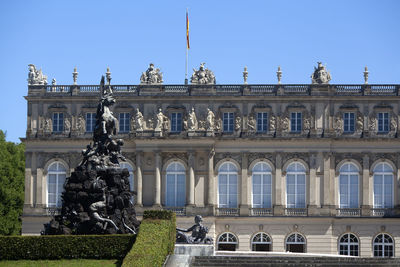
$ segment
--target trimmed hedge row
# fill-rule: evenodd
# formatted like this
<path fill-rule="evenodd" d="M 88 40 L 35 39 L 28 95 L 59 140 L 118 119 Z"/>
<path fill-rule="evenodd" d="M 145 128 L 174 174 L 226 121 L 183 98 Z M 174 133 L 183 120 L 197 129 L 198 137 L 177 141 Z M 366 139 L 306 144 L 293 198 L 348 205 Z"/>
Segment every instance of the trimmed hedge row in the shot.
<path fill-rule="evenodd" d="M 139 233 L 136 241 L 130 252 L 124 258 L 122 266 L 126 267 L 129 266 L 141 267 L 156 266 L 162 266 L 168 254 L 172 254 L 174 250 L 176 235 L 176 218 L 175 213 L 168 211 L 144 211 L 143 220 L 141 223 Z"/>
<path fill-rule="evenodd" d="M 14 260 L 27 259 L 31 260 L 48 259 L 73 259 L 122 259 L 131 248 L 136 239 L 136 235 L 68 235 L 64 236 L 0 236 L 0 260 Z"/>

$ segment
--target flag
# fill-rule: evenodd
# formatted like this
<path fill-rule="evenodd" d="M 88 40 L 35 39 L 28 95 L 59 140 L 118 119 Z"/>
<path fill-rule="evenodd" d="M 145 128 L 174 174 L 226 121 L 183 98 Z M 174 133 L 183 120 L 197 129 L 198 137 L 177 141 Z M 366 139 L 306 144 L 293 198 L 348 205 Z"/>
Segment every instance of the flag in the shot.
<path fill-rule="evenodd" d="M 187 45 L 187 49 L 190 49 L 189 36 L 189 24 L 188 11 L 186 11 L 186 33 Z"/>

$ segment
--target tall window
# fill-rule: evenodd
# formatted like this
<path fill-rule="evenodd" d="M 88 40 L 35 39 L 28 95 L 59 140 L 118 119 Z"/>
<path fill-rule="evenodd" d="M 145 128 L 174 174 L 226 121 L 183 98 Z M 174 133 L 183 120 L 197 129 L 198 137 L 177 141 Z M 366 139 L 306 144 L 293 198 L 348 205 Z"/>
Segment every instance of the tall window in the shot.
<path fill-rule="evenodd" d="M 128 133 L 130 129 L 130 114 L 128 113 L 119 113 L 119 132 L 122 133 Z"/>
<path fill-rule="evenodd" d="M 374 169 L 374 208 L 393 208 L 393 170 L 391 166 L 387 163 L 379 163 Z"/>
<path fill-rule="evenodd" d="M 378 132 L 381 133 L 385 133 L 389 132 L 389 113 L 387 112 L 382 112 L 378 113 Z"/>
<path fill-rule="evenodd" d="M 182 131 L 182 113 L 178 112 L 174 112 L 172 113 L 171 114 L 171 120 L 170 118 L 171 124 L 171 132 L 173 132 L 178 133 Z"/>
<path fill-rule="evenodd" d="M 344 133 L 353 133 L 355 130 L 355 117 L 353 112 L 347 112 L 343 114 L 343 118 L 344 124 L 343 123 L 344 130 L 343 128 Z"/>
<path fill-rule="evenodd" d="M 252 238 L 251 245 L 252 251 L 271 251 L 271 243 L 272 245 L 271 239 L 266 233 L 260 232 L 262 233 L 258 233 Z"/>
<path fill-rule="evenodd" d="M 130 177 L 129 175 L 129 180 L 130 190 L 133 191 L 134 191 L 134 179 L 133 168 L 129 163 L 125 162 L 121 162 L 120 165 L 120 166 L 123 170 L 124 168 L 128 169 L 129 173 Z"/>
<path fill-rule="evenodd" d="M 253 192 L 252 199 L 253 200 L 252 207 L 255 208 L 272 208 L 272 182 L 271 167 L 267 163 L 263 162 L 259 162 L 253 167 L 252 172 L 252 181 L 253 187 L 252 194 Z"/>
<path fill-rule="evenodd" d="M 63 113 L 58 112 L 54 112 L 56 113 L 53 113 L 53 122 L 52 120 L 53 126 L 53 132 L 58 133 L 63 132 L 64 120 Z"/>
<path fill-rule="evenodd" d="M 286 243 L 286 251 L 291 252 L 300 253 L 304 253 L 305 251 L 305 246 L 306 244 L 305 239 L 302 235 L 298 233 L 294 233 L 287 238 Z"/>
<path fill-rule="evenodd" d="M 355 235 L 348 233 L 349 234 L 345 234 L 340 238 L 339 243 L 339 253 L 340 255 L 355 256 L 359 256 L 359 243 L 358 239 Z"/>
<path fill-rule="evenodd" d="M 233 132 L 234 126 L 234 113 L 232 112 L 227 112 L 223 113 L 223 131 L 226 132 Z"/>
<path fill-rule="evenodd" d="M 302 113 L 300 112 L 292 112 L 291 115 L 291 132 L 301 132 L 302 128 Z"/>
<path fill-rule="evenodd" d="M 359 208 L 359 171 L 358 167 L 354 164 L 350 163 L 346 163 L 340 168 L 339 183 L 339 196 L 340 200 L 339 201 L 340 208 Z"/>
<path fill-rule="evenodd" d="M 218 176 L 218 204 L 220 208 L 237 208 L 237 195 L 238 187 L 237 183 L 238 173 L 236 166 L 230 162 L 225 162 L 219 167 Z"/>
<path fill-rule="evenodd" d="M 48 167 L 47 182 L 47 207 L 61 207 L 62 205 L 61 195 L 64 190 L 64 185 L 66 177 L 66 169 L 62 163 L 58 162 L 54 162 Z"/>
<path fill-rule="evenodd" d="M 262 133 L 264 133 L 268 131 L 268 113 L 266 112 L 258 112 L 257 115 L 257 132 Z"/>
<path fill-rule="evenodd" d="M 306 197 L 305 193 L 306 183 L 306 169 L 301 163 L 297 162 L 292 162 L 287 168 L 286 180 L 287 188 L 286 187 L 287 193 L 287 208 L 306 208 Z"/>
<path fill-rule="evenodd" d="M 238 244 L 238 242 L 236 237 L 234 234 L 230 233 L 227 232 L 220 235 L 218 239 L 218 250 L 233 251 L 235 251 Z"/>
<path fill-rule="evenodd" d="M 165 202 L 167 207 L 181 207 L 185 206 L 186 193 L 185 191 L 186 185 L 185 181 L 186 177 L 185 167 L 181 163 L 177 162 L 173 162 L 169 164 L 166 170 L 166 200 Z"/>
<path fill-rule="evenodd" d="M 373 245 L 374 253 L 374 257 L 380 257 L 384 258 L 389 257 L 393 257 L 394 255 L 394 245 L 392 237 L 386 234 L 379 234 L 374 240 Z"/>
<path fill-rule="evenodd" d="M 86 113 L 86 131 L 89 132 L 93 132 L 95 127 L 96 119 L 96 113 Z"/>

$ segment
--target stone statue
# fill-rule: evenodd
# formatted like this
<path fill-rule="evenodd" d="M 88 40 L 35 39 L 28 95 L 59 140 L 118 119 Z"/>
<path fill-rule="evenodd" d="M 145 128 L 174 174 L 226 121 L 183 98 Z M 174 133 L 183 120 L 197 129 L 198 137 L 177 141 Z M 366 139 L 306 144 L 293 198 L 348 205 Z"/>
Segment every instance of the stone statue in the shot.
<path fill-rule="evenodd" d="M 203 220 L 201 215 L 196 215 L 194 219 L 195 223 L 192 227 L 188 228 L 189 229 L 176 228 L 176 243 L 195 244 L 200 244 L 198 243 L 207 244 L 212 244 L 213 241 L 211 237 L 205 236 L 208 232 L 208 227 L 204 226 L 202 223 Z M 191 236 L 188 236 L 183 233 L 186 232 L 192 232 Z"/>
<path fill-rule="evenodd" d="M 136 217 L 132 196 L 134 192 L 130 191 L 129 182 L 129 170 L 120 168 L 120 162 L 126 160 L 122 154 L 121 149 L 124 143 L 122 139 L 113 139 L 112 136 L 115 132 L 116 120 L 109 108 L 115 101 L 110 84 L 105 85 L 103 75 L 100 86 L 101 98 L 97 108 L 95 129 L 93 133 L 93 141 L 82 152 L 83 159 L 67 179 L 62 194 L 62 203 L 61 214 L 54 217 L 50 223 L 46 224 L 44 234 L 56 235 L 63 234 L 136 234 L 139 223 Z M 78 123 L 84 125 L 83 117 L 81 122 L 78 118 Z"/>
<path fill-rule="evenodd" d="M 314 72 L 311 76 L 312 82 L 312 84 L 328 84 L 331 79 L 330 73 L 326 70 L 326 66 L 323 66 L 321 62 L 318 62 L 318 68 L 314 67 Z"/>
<path fill-rule="evenodd" d="M 52 80 L 52 84 L 53 86 L 56 85 L 56 79 L 54 77 Z"/>
<path fill-rule="evenodd" d="M 286 116 L 285 116 L 281 118 L 280 121 L 280 127 L 282 132 L 289 132 L 289 128 L 290 122 L 289 118 Z"/>
<path fill-rule="evenodd" d="M 364 129 L 363 130 L 364 122 L 364 117 L 361 112 L 357 112 L 356 129 L 356 130 L 358 133 L 362 133 Z"/>
<path fill-rule="evenodd" d="M 235 129 L 236 131 L 240 131 L 241 127 L 241 118 L 240 116 L 236 114 L 235 123 Z"/>
<path fill-rule="evenodd" d="M 154 131 L 159 131 L 157 132 L 163 131 L 169 128 L 165 127 L 167 126 L 167 123 L 168 119 L 163 113 L 161 108 L 159 108 L 159 111 L 157 115 L 157 123 L 155 128 Z"/>
<path fill-rule="evenodd" d="M 64 129 L 65 133 L 69 133 L 71 129 L 71 124 L 69 118 L 65 118 L 64 121 Z"/>
<path fill-rule="evenodd" d="M 249 115 L 248 118 L 247 123 L 248 131 L 253 133 L 256 132 L 256 121 L 253 115 Z"/>
<path fill-rule="evenodd" d="M 271 114 L 270 122 L 270 126 L 269 124 L 270 128 L 270 131 L 274 133 L 276 130 L 276 116 L 272 116 Z"/>
<path fill-rule="evenodd" d="M 343 131 L 343 122 L 342 115 L 340 112 L 336 117 L 335 115 L 334 125 L 334 129 L 336 133 L 336 135 L 340 135 Z"/>
<path fill-rule="evenodd" d="M 248 75 L 247 66 L 244 67 L 243 76 L 244 84 L 247 84 Z"/>
<path fill-rule="evenodd" d="M 43 75 L 42 70 L 37 70 L 34 64 L 29 64 L 28 83 L 28 85 L 47 85 L 47 76 L 45 75 Z"/>
<path fill-rule="evenodd" d="M 136 131 L 143 131 L 144 129 L 144 119 L 143 115 L 140 111 L 138 107 L 136 110 L 135 121 L 135 125 Z"/>
<path fill-rule="evenodd" d="M 190 110 L 189 115 L 187 123 L 188 124 L 187 126 L 189 131 L 194 131 L 198 129 L 198 123 L 195 112 L 194 107 L 192 107 L 191 112 Z"/>
<path fill-rule="evenodd" d="M 199 70 L 193 69 L 194 73 L 192 74 L 191 81 L 192 84 L 215 84 L 216 82 L 215 76 L 211 70 L 207 69 L 204 68 L 205 63 L 201 63 Z"/>
<path fill-rule="evenodd" d="M 78 116 L 76 124 L 76 129 L 79 134 L 84 134 L 85 132 L 86 125 L 85 124 L 85 118 L 84 120 L 83 116 Z"/>
<path fill-rule="evenodd" d="M 206 127 L 207 131 L 214 131 L 215 121 L 215 116 L 213 112 L 208 108 L 207 109 L 207 120 Z"/>
<path fill-rule="evenodd" d="M 48 133 L 52 132 L 52 120 L 50 118 L 46 118 L 45 120 L 44 118 L 44 127 L 43 125 L 44 132 L 48 132 Z"/>
<path fill-rule="evenodd" d="M 140 83 L 143 84 L 159 84 L 163 83 L 163 79 L 162 75 L 163 75 L 159 68 L 154 69 L 154 64 L 150 62 L 149 67 L 146 71 L 147 72 L 143 72 L 140 78 Z"/>

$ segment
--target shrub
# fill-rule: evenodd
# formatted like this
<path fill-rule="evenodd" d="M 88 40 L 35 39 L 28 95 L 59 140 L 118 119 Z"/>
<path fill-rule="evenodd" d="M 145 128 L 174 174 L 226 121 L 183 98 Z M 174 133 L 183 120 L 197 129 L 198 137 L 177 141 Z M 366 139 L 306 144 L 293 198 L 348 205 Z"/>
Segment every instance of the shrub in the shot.
<path fill-rule="evenodd" d="M 150 266 L 162 266 L 168 254 L 173 254 L 176 236 L 176 220 L 175 213 L 168 211 L 145 211 L 137 239 L 130 252 L 126 256 L 123 262 L 123 266 L 147 267 Z"/>
<path fill-rule="evenodd" d="M 122 259 L 131 248 L 136 239 L 136 235 L 89 235 L 85 236 L 73 235 L 65 236 L 0 236 L 0 260 L 13 260 L 28 259 L 32 260 L 45 259 L 69 259 L 73 258 L 102 259 Z"/>

